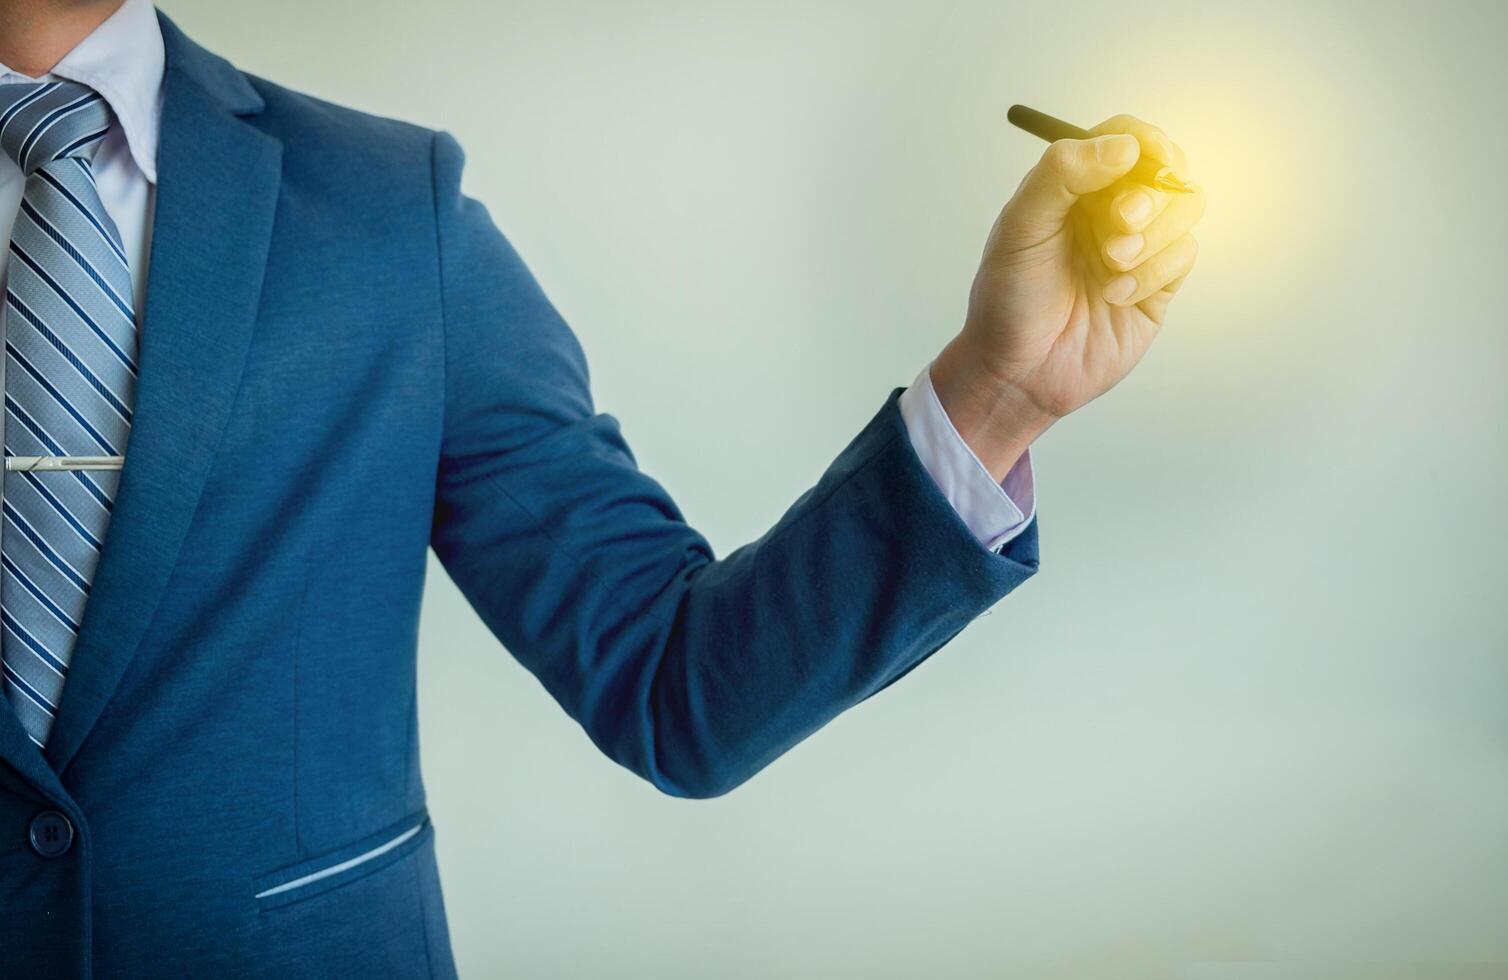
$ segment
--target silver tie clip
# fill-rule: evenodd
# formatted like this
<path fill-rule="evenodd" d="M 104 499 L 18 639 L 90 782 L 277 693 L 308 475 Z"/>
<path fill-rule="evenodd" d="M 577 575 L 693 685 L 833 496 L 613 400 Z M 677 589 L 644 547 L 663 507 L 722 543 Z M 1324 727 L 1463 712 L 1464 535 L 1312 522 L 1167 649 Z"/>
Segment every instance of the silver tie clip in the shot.
<path fill-rule="evenodd" d="M 7 456 L 5 460 L 5 471 L 104 470 L 120 470 L 123 466 L 124 456 Z"/>

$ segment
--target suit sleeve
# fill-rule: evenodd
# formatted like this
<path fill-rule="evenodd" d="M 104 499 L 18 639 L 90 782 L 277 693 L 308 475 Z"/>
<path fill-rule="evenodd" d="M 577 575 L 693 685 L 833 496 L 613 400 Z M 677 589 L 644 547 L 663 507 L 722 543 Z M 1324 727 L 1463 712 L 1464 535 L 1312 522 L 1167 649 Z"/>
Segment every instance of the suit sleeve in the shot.
<path fill-rule="evenodd" d="M 880 691 L 929 656 L 1038 568 L 1036 520 L 996 554 L 983 547 L 935 485 L 909 441 L 895 388 L 820 476 L 764 535 L 719 559 L 659 483 L 639 469 L 615 416 L 595 410 L 583 349 L 482 205 L 459 191 L 463 153 L 447 133 L 434 142 L 434 173 L 446 352 L 444 425 L 431 541 L 445 569 L 489 628 L 607 755 L 671 796 L 721 796 L 844 710 Z"/>

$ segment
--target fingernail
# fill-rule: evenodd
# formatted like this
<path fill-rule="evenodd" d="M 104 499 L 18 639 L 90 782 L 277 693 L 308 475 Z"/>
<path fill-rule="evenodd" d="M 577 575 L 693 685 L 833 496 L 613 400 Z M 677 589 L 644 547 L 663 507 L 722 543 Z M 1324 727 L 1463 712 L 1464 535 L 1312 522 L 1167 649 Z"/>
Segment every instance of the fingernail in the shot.
<path fill-rule="evenodd" d="M 1150 217 L 1154 206 L 1151 197 L 1143 191 L 1133 191 L 1126 195 L 1119 204 L 1119 210 L 1124 220 L 1132 224 L 1136 224 Z"/>
<path fill-rule="evenodd" d="M 1135 138 L 1126 134 L 1116 134 L 1099 137 L 1095 141 L 1096 156 L 1099 162 L 1108 166 L 1121 166 L 1131 161 L 1139 153 L 1139 146 Z"/>
<path fill-rule="evenodd" d="M 1103 290 L 1104 299 L 1109 302 L 1116 303 L 1124 302 L 1135 292 L 1136 284 L 1135 278 L 1127 273 L 1116 277 L 1107 282 Z"/>
<path fill-rule="evenodd" d="M 1129 263 L 1139 255 L 1143 249 L 1145 244 L 1144 237 L 1140 234 L 1115 236 L 1107 240 L 1105 247 L 1108 255 L 1117 261 L 1123 263 Z"/>
<path fill-rule="evenodd" d="M 1171 141 L 1164 134 L 1153 134 L 1152 137 L 1158 148 L 1161 161 L 1166 165 L 1172 166 L 1176 158 L 1173 149 Z"/>

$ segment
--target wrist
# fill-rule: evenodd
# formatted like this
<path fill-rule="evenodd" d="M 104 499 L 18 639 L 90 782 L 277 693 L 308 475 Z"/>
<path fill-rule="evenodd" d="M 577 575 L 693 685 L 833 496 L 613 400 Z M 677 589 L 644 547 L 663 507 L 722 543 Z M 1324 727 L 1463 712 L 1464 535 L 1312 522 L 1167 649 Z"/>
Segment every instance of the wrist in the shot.
<path fill-rule="evenodd" d="M 929 377 L 939 401 L 957 432 L 997 482 L 1002 481 L 1031 444 L 1059 418 L 1042 409 L 1015 383 L 994 373 L 960 335 L 954 338 L 932 362 Z"/>

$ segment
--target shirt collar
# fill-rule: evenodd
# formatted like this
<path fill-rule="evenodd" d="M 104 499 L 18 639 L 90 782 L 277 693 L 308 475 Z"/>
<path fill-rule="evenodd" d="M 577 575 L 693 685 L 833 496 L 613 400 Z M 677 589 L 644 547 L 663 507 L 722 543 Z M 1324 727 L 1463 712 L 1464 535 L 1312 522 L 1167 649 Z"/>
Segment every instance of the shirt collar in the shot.
<path fill-rule="evenodd" d="M 42 80 L 65 79 L 87 85 L 104 97 L 122 128 L 134 162 L 147 179 L 155 184 L 165 58 L 162 32 L 151 0 L 126 0 L 123 5 L 71 50 Z M 0 63 L 0 80 L 30 79 Z"/>

